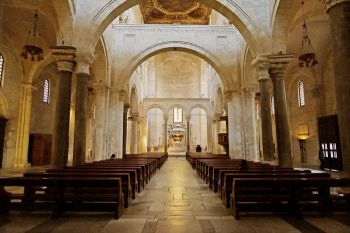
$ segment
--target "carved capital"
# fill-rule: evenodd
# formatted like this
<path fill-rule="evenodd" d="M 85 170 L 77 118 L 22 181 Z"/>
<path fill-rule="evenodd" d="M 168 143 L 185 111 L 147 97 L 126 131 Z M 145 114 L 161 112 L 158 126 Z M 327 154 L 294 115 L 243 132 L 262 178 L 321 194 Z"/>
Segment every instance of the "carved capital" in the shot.
<path fill-rule="evenodd" d="M 233 91 L 226 91 L 224 94 L 225 100 L 227 101 L 231 101 L 233 96 Z"/>
<path fill-rule="evenodd" d="M 76 57 L 76 61 L 77 65 L 76 69 L 76 73 L 81 74 L 85 74 L 90 75 L 90 67 L 93 62 L 95 58 L 96 57 L 92 54 L 78 54 Z"/>
<path fill-rule="evenodd" d="M 139 113 L 137 113 L 131 112 L 130 115 L 132 119 L 132 121 L 139 121 Z"/>
<path fill-rule="evenodd" d="M 168 114 L 164 114 L 163 117 L 163 118 L 166 124 L 167 120 L 168 122 L 169 116 Z"/>
<path fill-rule="evenodd" d="M 269 59 L 271 64 L 269 72 L 271 76 L 271 79 L 282 78 L 284 77 L 288 64 L 290 63 L 293 58 L 293 55 L 289 54 L 279 54 L 277 55 L 272 55 L 268 56 Z"/>
<path fill-rule="evenodd" d="M 269 72 L 270 64 L 270 60 L 265 56 L 260 56 L 256 58 L 251 63 L 254 68 L 255 66 L 255 68 L 257 72 L 257 77 L 258 81 L 267 80 L 269 80 L 270 77 Z"/>
<path fill-rule="evenodd" d="M 350 3 L 350 0 L 321 0 L 324 2 L 326 11 L 327 12 L 333 7 L 336 5 L 340 4 L 341 3 L 346 3 L 344 2 Z"/>
<path fill-rule="evenodd" d="M 56 46 L 51 48 L 52 54 L 55 59 L 56 59 L 57 63 L 57 67 L 59 71 L 73 72 L 74 67 L 75 65 L 75 61 L 74 61 L 76 50 L 74 47 L 64 46 Z"/>
<path fill-rule="evenodd" d="M 123 90 L 119 92 L 119 100 L 121 101 L 125 101 L 126 99 L 126 92 L 127 91 Z"/>

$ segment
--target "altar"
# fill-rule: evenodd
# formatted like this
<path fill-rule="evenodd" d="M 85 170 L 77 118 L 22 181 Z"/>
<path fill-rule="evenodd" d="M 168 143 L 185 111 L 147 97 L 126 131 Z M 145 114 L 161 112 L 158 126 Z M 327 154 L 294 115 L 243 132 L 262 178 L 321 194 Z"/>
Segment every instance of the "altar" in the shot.
<path fill-rule="evenodd" d="M 184 124 L 179 124 L 181 123 L 172 125 L 169 126 L 168 135 L 169 135 L 168 140 L 168 151 L 171 152 L 175 152 L 177 153 L 182 152 L 186 152 L 186 129 Z"/>

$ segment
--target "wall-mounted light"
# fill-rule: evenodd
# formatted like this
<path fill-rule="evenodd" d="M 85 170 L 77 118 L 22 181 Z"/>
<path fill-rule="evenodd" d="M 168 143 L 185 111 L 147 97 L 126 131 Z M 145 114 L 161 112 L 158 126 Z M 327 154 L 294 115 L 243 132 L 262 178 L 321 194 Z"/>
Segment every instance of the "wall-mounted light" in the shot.
<path fill-rule="evenodd" d="M 297 139 L 298 137 L 300 151 L 301 161 L 301 163 L 306 163 L 307 159 L 306 152 L 305 144 L 307 139 L 310 137 L 309 132 L 308 125 L 306 124 L 302 124 L 298 126 Z"/>

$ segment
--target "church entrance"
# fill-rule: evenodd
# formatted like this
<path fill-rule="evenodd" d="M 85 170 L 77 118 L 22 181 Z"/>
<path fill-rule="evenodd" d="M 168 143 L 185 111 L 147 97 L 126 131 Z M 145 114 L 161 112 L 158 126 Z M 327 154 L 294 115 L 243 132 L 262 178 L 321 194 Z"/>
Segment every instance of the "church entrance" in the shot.
<path fill-rule="evenodd" d="M 339 131 L 337 115 L 329 116 L 318 118 L 318 126 L 319 138 L 320 152 L 319 156 L 321 167 L 322 169 L 341 170 L 343 169 L 342 164 L 342 160 L 340 144 Z"/>

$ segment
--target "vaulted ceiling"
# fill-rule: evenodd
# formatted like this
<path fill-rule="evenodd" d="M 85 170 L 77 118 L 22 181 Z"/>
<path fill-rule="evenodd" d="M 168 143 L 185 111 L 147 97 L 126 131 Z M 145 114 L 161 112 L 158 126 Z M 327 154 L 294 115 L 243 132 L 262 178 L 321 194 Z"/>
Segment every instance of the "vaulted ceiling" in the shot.
<path fill-rule="evenodd" d="M 144 23 L 149 24 L 198 24 L 202 25 L 209 24 L 209 20 L 211 12 L 211 9 L 195 1 L 191 0 L 143 0 L 140 6 L 144 21 Z"/>

